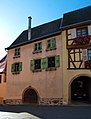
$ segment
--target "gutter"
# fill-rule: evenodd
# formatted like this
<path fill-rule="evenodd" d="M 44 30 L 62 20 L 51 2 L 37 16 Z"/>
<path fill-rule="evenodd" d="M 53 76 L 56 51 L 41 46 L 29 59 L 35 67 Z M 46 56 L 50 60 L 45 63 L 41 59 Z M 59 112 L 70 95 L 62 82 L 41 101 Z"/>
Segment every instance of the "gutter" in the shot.
<path fill-rule="evenodd" d="M 71 29 L 71 27 L 83 24 L 87 24 L 88 22 L 88 25 L 91 21 L 91 20 L 89 20 L 87 21 L 81 22 L 74 24 L 69 25 L 61 27 L 62 29 L 63 30 L 64 30 L 70 27 Z"/>

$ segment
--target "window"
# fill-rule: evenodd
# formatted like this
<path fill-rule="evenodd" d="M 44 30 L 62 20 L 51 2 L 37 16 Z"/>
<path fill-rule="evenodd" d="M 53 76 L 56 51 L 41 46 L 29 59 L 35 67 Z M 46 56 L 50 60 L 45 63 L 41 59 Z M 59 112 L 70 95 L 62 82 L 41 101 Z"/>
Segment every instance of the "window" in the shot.
<path fill-rule="evenodd" d="M 15 51 L 15 56 L 14 54 L 15 57 L 20 56 L 20 48 L 16 48 Z"/>
<path fill-rule="evenodd" d="M 55 49 L 56 47 L 56 39 L 54 38 L 50 39 L 47 41 L 47 49 Z"/>
<path fill-rule="evenodd" d="M 37 59 L 39 60 L 31 60 L 30 63 L 30 67 L 31 71 L 41 71 L 41 59 Z"/>
<path fill-rule="evenodd" d="M 88 60 L 91 61 L 91 49 L 88 49 Z"/>
<path fill-rule="evenodd" d="M 39 60 L 35 60 L 34 64 L 35 62 L 35 71 L 37 69 L 41 69 L 41 59 L 37 59 Z"/>
<path fill-rule="evenodd" d="M 2 75 L 0 75 L 0 84 L 2 81 Z"/>
<path fill-rule="evenodd" d="M 91 49 L 83 49 L 82 53 L 82 57 L 85 64 L 85 68 L 87 69 L 91 69 Z"/>
<path fill-rule="evenodd" d="M 52 57 L 48 58 L 48 68 L 53 67 L 55 67 L 55 57 Z"/>
<path fill-rule="evenodd" d="M 36 43 L 35 42 L 34 49 L 34 53 L 37 52 L 37 53 L 41 51 L 42 49 L 42 43 L 40 42 Z"/>
<path fill-rule="evenodd" d="M 15 63 L 11 65 L 11 72 L 16 73 L 20 73 L 18 72 L 22 71 L 22 62 L 18 62 L 20 63 Z"/>
<path fill-rule="evenodd" d="M 87 36 L 87 28 L 80 28 L 82 29 L 77 29 L 77 37 Z"/>
<path fill-rule="evenodd" d="M 41 59 L 35 60 L 31 60 L 30 63 L 30 67 L 31 71 L 34 71 L 32 72 L 37 71 L 41 71 L 43 69 L 50 69 L 51 67 L 51 69 L 55 68 L 56 69 L 58 67 L 60 67 L 60 56 L 58 55 L 56 56 L 46 58 L 48 57 L 46 57 Z"/>
<path fill-rule="evenodd" d="M 60 56 L 58 55 L 59 56 L 49 57 L 48 60 L 48 68 L 52 68 L 55 67 L 55 68 L 60 66 Z"/>

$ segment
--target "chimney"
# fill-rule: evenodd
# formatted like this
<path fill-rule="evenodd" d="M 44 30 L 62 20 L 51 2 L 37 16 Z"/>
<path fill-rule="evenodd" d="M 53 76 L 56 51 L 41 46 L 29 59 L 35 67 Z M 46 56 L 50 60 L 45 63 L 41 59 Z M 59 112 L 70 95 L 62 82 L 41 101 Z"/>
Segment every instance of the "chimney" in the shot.
<path fill-rule="evenodd" d="M 28 18 L 28 40 L 31 40 L 31 21 L 32 17 L 30 15 Z"/>

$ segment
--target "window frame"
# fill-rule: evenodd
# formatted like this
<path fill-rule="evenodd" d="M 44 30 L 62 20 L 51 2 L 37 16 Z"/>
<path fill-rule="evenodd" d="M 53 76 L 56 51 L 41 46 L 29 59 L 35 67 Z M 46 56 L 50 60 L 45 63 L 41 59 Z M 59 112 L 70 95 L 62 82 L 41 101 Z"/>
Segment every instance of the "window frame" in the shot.
<path fill-rule="evenodd" d="M 87 53 L 88 57 L 88 61 L 91 61 L 91 49 L 88 49 L 87 51 L 88 55 Z M 89 53 L 89 51 L 90 51 L 90 52 Z"/>
<path fill-rule="evenodd" d="M 41 64 L 41 59 L 33 59 L 35 60 L 30 60 L 30 70 L 33 72 L 41 72 L 42 71 Z M 37 63 L 40 62 L 39 65 L 41 66 L 37 66 Z M 39 67 L 39 68 L 38 69 L 38 67 Z"/>
<path fill-rule="evenodd" d="M 12 58 L 19 58 L 20 56 L 20 48 L 15 48 L 14 51 L 14 57 Z"/>
<path fill-rule="evenodd" d="M 42 42 L 38 42 L 34 44 L 34 49 L 33 54 L 42 52 Z"/>
<path fill-rule="evenodd" d="M 77 28 L 76 31 L 76 36 L 79 37 L 83 37 L 88 36 L 88 28 L 87 27 L 83 27 L 81 28 Z M 86 33 L 84 36 L 83 31 L 84 29 Z M 79 31 L 80 32 L 78 32 L 78 31 Z M 79 33 L 79 36 L 78 34 Z"/>
<path fill-rule="evenodd" d="M 54 55 L 56 56 L 44 57 L 40 59 L 36 59 L 30 60 L 30 70 L 33 72 L 39 72 L 45 69 L 47 71 L 56 70 L 59 66 L 60 68 L 60 55 Z M 53 66 L 49 65 L 51 66 L 48 66 L 48 58 L 52 58 L 53 57 L 54 58 L 54 62 Z M 35 61 L 38 61 L 36 60 L 40 60 L 40 68 L 35 68 Z"/>
<path fill-rule="evenodd" d="M 46 51 L 52 50 L 56 50 L 56 38 L 51 38 L 47 40 L 47 46 Z"/>
<path fill-rule="evenodd" d="M 17 62 L 12 64 L 11 65 L 11 72 L 14 74 L 19 74 L 22 70 L 22 62 Z"/>
<path fill-rule="evenodd" d="M 36 70 L 40 70 L 41 68 L 41 59 L 37 59 L 35 60 L 34 61 L 34 69 Z"/>

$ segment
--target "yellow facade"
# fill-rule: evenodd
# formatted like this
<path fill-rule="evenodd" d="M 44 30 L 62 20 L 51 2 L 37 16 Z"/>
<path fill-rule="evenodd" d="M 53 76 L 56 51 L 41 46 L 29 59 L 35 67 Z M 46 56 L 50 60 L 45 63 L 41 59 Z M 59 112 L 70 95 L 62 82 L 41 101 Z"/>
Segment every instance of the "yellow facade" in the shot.
<path fill-rule="evenodd" d="M 66 37 L 67 39 L 66 34 L 66 30 L 63 30 L 62 33 L 62 58 L 63 72 L 63 104 L 66 104 L 71 103 L 71 85 L 74 80 L 78 77 L 85 76 L 91 78 L 91 70 L 89 69 L 90 70 L 86 69 L 71 69 L 71 70 L 66 68 L 68 68 L 68 51 L 66 45 L 67 40 Z M 89 91 L 89 96 L 91 99 L 91 92 Z M 90 90 L 91 89 L 89 85 L 89 90 Z M 90 84 L 91 82 L 91 81 L 89 82 Z M 78 58 L 77 56 L 76 58 Z"/>
<path fill-rule="evenodd" d="M 3 104 L 6 99 L 6 78 L 5 73 L 1 73 L 0 76 L 1 76 L 0 89 L 0 104 Z"/>

